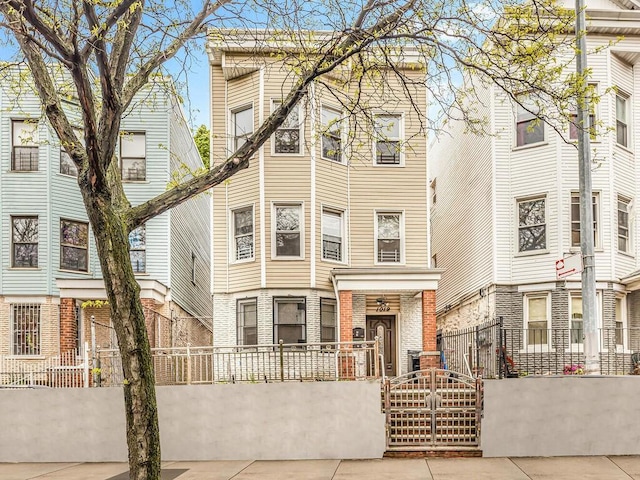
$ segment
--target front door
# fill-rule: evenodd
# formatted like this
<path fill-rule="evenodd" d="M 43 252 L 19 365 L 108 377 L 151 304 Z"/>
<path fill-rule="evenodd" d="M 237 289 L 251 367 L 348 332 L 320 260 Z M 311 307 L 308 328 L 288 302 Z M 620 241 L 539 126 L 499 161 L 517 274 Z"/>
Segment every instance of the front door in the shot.
<path fill-rule="evenodd" d="M 395 315 L 371 315 L 366 317 L 366 336 L 368 341 L 373 341 L 377 335 L 381 340 L 380 344 L 384 360 L 385 376 L 393 376 L 397 375 L 396 371 L 396 342 Z"/>

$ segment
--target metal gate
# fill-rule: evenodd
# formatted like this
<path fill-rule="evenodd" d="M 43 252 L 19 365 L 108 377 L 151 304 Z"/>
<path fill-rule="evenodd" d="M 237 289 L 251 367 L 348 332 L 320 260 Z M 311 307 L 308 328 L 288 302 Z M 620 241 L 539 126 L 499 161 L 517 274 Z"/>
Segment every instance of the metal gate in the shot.
<path fill-rule="evenodd" d="M 384 404 L 387 426 L 387 449 L 392 450 L 401 450 L 477 448 L 479 444 L 482 407 L 482 380 L 446 370 L 431 369 L 414 372 L 386 380 L 384 391 Z"/>

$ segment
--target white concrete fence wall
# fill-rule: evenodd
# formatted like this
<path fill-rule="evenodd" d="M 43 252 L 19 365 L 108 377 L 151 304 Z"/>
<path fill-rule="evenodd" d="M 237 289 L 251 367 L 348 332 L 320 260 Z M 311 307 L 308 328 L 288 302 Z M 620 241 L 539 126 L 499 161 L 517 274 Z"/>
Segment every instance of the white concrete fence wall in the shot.
<path fill-rule="evenodd" d="M 334 382 L 157 387 L 161 437 L 162 458 L 166 460 L 380 458 L 385 450 L 384 416 L 381 412 L 380 382 L 359 381 L 355 382 Z M 94 462 L 127 461 L 123 391 L 119 388 L 0 390 L 0 462 Z"/>
<path fill-rule="evenodd" d="M 522 456 L 622 455 L 640 455 L 640 430 L 637 426 L 640 401 L 640 378 L 632 376 L 602 377 L 574 376 L 530 377 L 517 379 L 487 380 L 484 384 L 484 415 L 481 433 L 482 450 L 485 457 Z"/>

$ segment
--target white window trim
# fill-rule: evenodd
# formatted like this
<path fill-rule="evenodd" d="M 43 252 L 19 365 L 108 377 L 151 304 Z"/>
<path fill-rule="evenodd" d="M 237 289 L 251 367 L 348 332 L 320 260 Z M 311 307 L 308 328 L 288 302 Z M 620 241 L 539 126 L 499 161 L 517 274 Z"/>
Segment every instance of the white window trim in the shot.
<path fill-rule="evenodd" d="M 272 299 L 273 310 L 272 317 L 272 336 L 274 344 L 278 343 L 280 339 L 276 337 L 276 326 L 278 326 L 278 330 L 281 325 L 294 325 L 290 323 L 284 324 L 280 322 L 277 305 L 279 303 L 295 303 L 299 304 L 301 303 L 305 305 L 304 314 L 304 324 L 294 324 L 304 326 L 301 330 L 303 342 L 299 344 L 306 344 L 308 341 L 308 311 L 309 307 L 306 296 L 293 296 L 289 297 L 279 296 L 274 296 Z"/>
<path fill-rule="evenodd" d="M 592 195 L 596 200 L 596 218 L 593 219 L 596 226 L 594 241 L 594 248 L 598 250 L 602 250 L 602 235 L 601 212 L 601 196 L 599 191 L 593 191 Z M 570 251 L 580 251 L 580 245 L 572 245 L 572 234 L 573 218 L 572 213 L 573 197 L 577 194 L 579 199 L 579 192 L 575 191 L 570 192 L 569 225 L 569 241 Z M 546 218 L 546 211 L 545 216 Z"/>
<path fill-rule="evenodd" d="M 405 245 L 406 241 L 405 228 L 405 210 L 403 209 L 398 210 L 390 209 L 381 209 L 379 210 L 374 210 L 374 265 L 405 265 L 406 261 L 406 249 Z M 400 262 L 378 262 L 378 214 L 400 214 Z"/>
<path fill-rule="evenodd" d="M 337 164 L 346 164 L 345 147 L 347 138 L 346 135 L 346 129 L 344 127 L 346 123 L 346 119 L 342 118 L 343 112 L 341 109 L 332 105 L 324 103 L 320 105 L 320 117 L 321 128 L 319 141 L 320 157 L 322 159 Z M 340 155 L 338 160 L 337 160 L 322 156 L 323 151 L 322 144 L 325 126 L 322 122 L 322 110 L 326 108 L 335 112 L 340 116 L 340 121 L 335 123 L 340 123 Z"/>
<path fill-rule="evenodd" d="M 122 130 L 120 133 L 118 154 L 119 152 L 119 165 L 123 183 L 149 183 L 148 158 L 148 151 L 147 132 L 140 130 Z M 123 156 L 122 151 L 122 137 L 126 136 L 128 135 L 142 135 L 144 138 L 144 156 L 135 157 L 129 156 Z M 123 173 L 124 167 L 123 158 L 129 160 L 142 160 L 144 164 L 144 174 L 145 178 L 141 180 L 139 179 L 125 179 Z"/>
<path fill-rule="evenodd" d="M 271 201 L 271 260 L 284 261 L 293 261 L 304 260 L 306 247 L 305 240 L 305 205 L 304 201 L 297 202 L 295 201 Z M 277 256 L 276 239 L 276 208 L 283 206 L 295 206 L 299 207 L 300 213 L 300 256 Z"/>
<path fill-rule="evenodd" d="M 515 198 L 515 230 L 514 247 L 515 257 L 527 256 L 545 254 L 549 254 L 549 233 L 548 229 L 549 223 L 548 219 L 549 215 L 548 195 L 544 192 L 543 194 L 524 197 Z M 520 228 L 519 217 L 519 204 L 522 202 L 535 201 L 535 200 L 544 199 L 545 203 L 545 233 L 546 247 L 543 249 L 526 250 L 520 251 L 519 246 L 520 246 L 519 237 Z"/>
<path fill-rule="evenodd" d="M 518 121 L 518 112 L 521 107 L 520 103 L 514 102 L 515 107 L 514 112 L 515 116 L 513 124 L 514 132 L 513 134 L 512 147 L 513 150 L 517 150 L 530 148 L 548 144 L 547 133 L 544 121 L 539 119 L 539 124 L 542 128 L 542 140 L 537 142 L 529 143 L 525 143 L 521 145 L 518 145 L 518 127 L 519 123 L 523 123 Z M 534 114 L 532 121 L 539 118 Z M 525 97 L 529 97 L 526 93 L 521 96 Z M 528 122 L 532 120 L 531 119 L 526 121 Z"/>
<path fill-rule="evenodd" d="M 603 348 L 602 335 L 601 336 L 602 329 L 602 316 L 603 308 L 601 291 L 597 290 L 596 293 L 596 328 L 599 338 L 598 343 L 599 351 L 607 351 Z M 579 289 L 578 291 L 569 292 L 568 313 L 567 327 L 571 330 L 572 304 L 572 298 L 582 298 L 582 293 Z M 581 343 L 569 343 L 566 352 L 584 352 L 584 341 Z M 584 331 L 584 322 L 583 324 L 583 333 Z"/>
<path fill-rule="evenodd" d="M 229 220 L 228 224 L 229 226 L 229 250 L 228 254 L 229 264 L 239 264 L 253 262 L 256 260 L 256 227 L 255 223 L 256 219 L 255 210 L 255 203 L 251 203 L 233 207 L 229 209 Z M 252 224 L 253 246 L 252 257 L 238 260 L 236 257 L 235 230 L 234 214 L 236 211 L 245 209 L 250 207 L 252 210 Z"/>
<path fill-rule="evenodd" d="M 616 293 L 614 301 L 621 300 L 621 309 L 622 319 L 621 319 L 623 331 L 623 344 L 620 346 L 616 345 L 616 351 L 619 353 L 632 353 L 632 351 L 629 347 L 629 337 L 627 307 L 627 296 L 619 293 Z M 614 305 L 614 323 L 613 327 L 615 332 L 615 324 L 616 320 L 615 313 L 615 303 Z M 615 336 L 614 339 L 615 342 Z"/>
<path fill-rule="evenodd" d="M 633 221 L 633 200 L 629 197 L 618 194 L 615 199 L 616 203 L 615 218 L 615 243 L 616 251 L 621 254 L 630 256 L 634 256 L 634 245 L 632 232 L 634 228 Z M 619 250 L 619 230 L 618 211 L 619 213 L 618 204 L 620 202 L 626 203 L 627 207 L 628 224 L 627 225 L 627 250 Z"/>
<path fill-rule="evenodd" d="M 552 312 L 551 305 L 551 292 L 532 292 L 523 295 L 523 349 L 520 350 L 521 353 L 540 352 L 549 352 L 554 351 L 550 345 L 549 330 L 551 327 L 551 316 Z M 533 344 L 529 345 L 528 341 L 529 319 L 529 299 L 533 299 L 535 298 L 546 298 L 547 340 L 547 344 Z"/>
<path fill-rule="evenodd" d="M 305 121 L 303 106 L 300 101 L 294 108 L 298 108 L 299 122 L 299 153 L 277 153 L 275 150 L 275 132 L 270 136 L 271 150 L 271 156 L 278 157 L 282 156 L 285 157 L 300 157 L 305 155 L 304 151 L 305 141 L 304 131 Z M 272 98 L 270 103 L 271 113 L 272 113 L 276 110 L 275 103 L 282 103 L 282 100 L 276 98 Z"/>
<path fill-rule="evenodd" d="M 236 345 L 259 345 L 258 334 L 259 336 L 258 323 L 258 297 L 248 297 L 246 298 L 240 298 L 236 299 Z M 238 308 L 242 305 L 247 305 L 250 304 L 255 304 L 256 308 L 256 344 L 249 344 L 245 343 L 244 332 L 246 325 L 243 323 L 241 326 L 238 321 L 240 309 Z M 243 335 L 240 339 L 240 330 L 242 329 Z M 243 319 L 244 322 L 244 316 Z"/>
<path fill-rule="evenodd" d="M 320 246 L 320 259 L 324 262 L 343 265 L 348 264 L 346 230 L 346 210 L 343 208 L 334 207 L 329 205 L 321 204 L 321 211 Z M 327 211 L 336 214 L 340 214 L 341 218 L 341 256 L 342 260 L 338 261 L 324 258 L 322 244 L 323 246 L 324 224 L 324 212 Z"/>
<path fill-rule="evenodd" d="M 594 124 L 589 127 L 595 129 L 595 128 L 600 118 L 599 103 L 595 103 L 591 101 L 589 103 L 589 107 L 591 111 L 588 116 L 593 115 L 594 117 Z M 599 84 L 595 82 L 589 82 L 588 85 L 593 87 L 593 93 L 597 98 L 599 89 Z M 567 138 L 573 142 L 577 142 L 579 138 L 571 138 L 571 124 L 567 131 Z M 600 142 L 600 138 L 597 134 L 597 128 L 596 130 L 596 134 L 590 137 L 590 142 L 595 142 L 596 143 Z M 571 116 L 576 115 L 577 118 L 577 105 L 575 110 L 571 110 Z"/>
<path fill-rule="evenodd" d="M 228 117 L 227 119 L 228 131 L 229 132 L 227 146 L 229 156 L 235 153 L 235 132 L 234 115 L 245 110 L 250 109 L 252 110 L 253 125 L 252 131 L 249 135 L 249 137 L 255 133 L 255 113 L 254 102 L 252 101 L 247 103 L 242 104 L 229 108 L 227 113 Z"/>
<path fill-rule="evenodd" d="M 632 130 L 631 119 L 633 110 L 633 106 L 631 100 L 631 95 L 623 90 L 619 89 L 615 92 L 614 105 L 614 119 L 616 122 L 616 127 L 613 132 L 615 136 L 614 145 L 624 149 L 631 150 L 633 149 L 632 140 Z M 626 140 L 627 146 L 617 142 L 617 123 L 618 119 L 617 112 L 617 97 L 624 99 L 626 104 L 625 120 L 626 124 Z"/>
<path fill-rule="evenodd" d="M 377 141 L 378 139 L 375 125 L 374 123 L 372 149 L 372 166 L 379 168 L 399 168 L 405 166 L 405 112 L 397 113 L 378 112 L 374 114 L 374 119 L 380 116 L 395 117 L 399 118 L 399 136 L 398 140 L 400 147 L 400 160 L 398 164 L 377 164 Z M 387 140 L 393 141 L 395 139 L 389 136 Z"/>

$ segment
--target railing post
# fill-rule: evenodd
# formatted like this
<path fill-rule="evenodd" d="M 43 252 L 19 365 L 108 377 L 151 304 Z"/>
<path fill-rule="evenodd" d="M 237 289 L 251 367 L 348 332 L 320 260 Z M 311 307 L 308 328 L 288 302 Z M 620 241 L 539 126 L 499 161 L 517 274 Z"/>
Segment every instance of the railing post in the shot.
<path fill-rule="evenodd" d="M 187 359 L 187 385 L 191 385 L 191 358 L 190 347 L 190 343 L 187 343 L 186 347 Z"/>
<path fill-rule="evenodd" d="M 373 358 L 374 370 L 374 374 L 375 378 L 379 378 L 380 374 L 380 370 L 378 362 L 378 353 L 379 349 L 378 344 L 378 336 L 374 336 L 374 354 Z"/>
<path fill-rule="evenodd" d="M 503 343 L 503 335 L 505 340 L 506 345 L 506 334 L 503 329 L 503 317 L 499 315 L 498 330 L 499 335 L 498 356 L 498 372 L 499 370 L 498 378 L 501 379 L 503 378 L 503 358 L 502 349 L 507 347 Z"/>
<path fill-rule="evenodd" d="M 476 378 L 479 374 L 480 370 L 480 359 L 479 338 L 479 332 L 480 330 L 478 325 L 476 325 L 475 330 L 475 358 Z"/>
<path fill-rule="evenodd" d="M 283 341 L 281 338 L 279 341 L 279 350 L 280 370 L 280 376 L 281 382 L 284 382 L 284 352 Z"/>
<path fill-rule="evenodd" d="M 84 360 L 83 364 L 84 368 L 83 369 L 83 387 L 88 389 L 89 385 L 89 371 L 90 373 L 89 364 L 89 349 L 88 342 L 84 342 L 84 349 L 83 354 Z"/>

